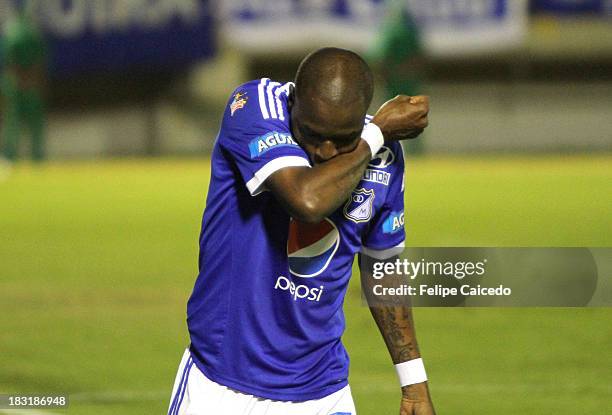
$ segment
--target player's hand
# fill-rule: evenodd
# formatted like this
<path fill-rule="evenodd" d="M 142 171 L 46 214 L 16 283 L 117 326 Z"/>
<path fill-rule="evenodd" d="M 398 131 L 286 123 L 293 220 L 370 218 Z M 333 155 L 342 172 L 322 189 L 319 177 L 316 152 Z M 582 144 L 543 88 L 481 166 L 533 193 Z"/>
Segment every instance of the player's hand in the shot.
<path fill-rule="evenodd" d="M 435 411 L 431 400 L 428 387 L 426 383 L 423 383 L 402 387 L 402 398 L 400 408 L 400 415 L 435 415 Z"/>
<path fill-rule="evenodd" d="M 412 97 L 403 95 L 398 95 L 381 106 L 371 121 L 381 129 L 386 142 L 414 138 L 421 134 L 428 125 L 429 99 L 427 96 L 416 96 Z"/>
<path fill-rule="evenodd" d="M 400 415 L 435 415 L 435 411 L 432 404 L 430 400 L 412 400 L 403 397 L 401 402 L 400 411 Z"/>

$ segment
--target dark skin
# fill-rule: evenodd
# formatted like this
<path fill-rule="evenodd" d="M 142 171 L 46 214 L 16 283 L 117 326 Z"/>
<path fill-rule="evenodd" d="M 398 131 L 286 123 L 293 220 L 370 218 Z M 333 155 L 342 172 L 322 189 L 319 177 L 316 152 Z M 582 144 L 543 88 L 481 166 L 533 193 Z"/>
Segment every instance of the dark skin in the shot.
<path fill-rule="evenodd" d="M 418 346 L 411 307 L 403 297 L 394 303 L 397 298 L 385 298 L 385 303 L 381 304 L 373 295 L 374 279 L 371 274 L 373 259 L 366 256 L 360 255 L 359 261 L 362 290 L 370 306 L 370 311 L 381 333 L 394 364 L 400 363 L 421 357 Z M 402 387 L 402 398 L 400 408 L 400 415 L 436 415 L 432 402 L 427 382 Z M 406 276 L 390 276 L 386 277 L 385 287 L 398 287 L 402 284 L 408 283 Z M 386 261 L 394 262 L 398 257 L 393 257 Z"/>
<path fill-rule="evenodd" d="M 292 217 L 305 223 L 318 223 L 335 211 L 347 199 L 360 180 L 371 159 L 371 150 L 367 143 L 360 138 L 367 105 L 356 101 L 353 105 L 340 107 L 312 98 L 303 103 L 295 98 L 293 91 L 290 95 L 291 128 L 293 136 L 310 157 L 313 167 L 290 167 L 277 171 L 266 180 L 266 185 Z M 427 97 L 398 96 L 384 104 L 377 112 L 372 120 L 382 131 L 386 142 L 402 139 L 413 138 L 419 135 L 427 125 L 429 106 Z"/>
<path fill-rule="evenodd" d="M 361 179 L 372 157 L 370 146 L 360 138 L 366 111 L 370 103 L 357 100 L 339 105 L 314 96 L 306 96 L 303 100 L 296 99 L 295 91 L 291 91 L 289 99 L 292 135 L 309 156 L 313 167 L 288 167 L 275 172 L 266 181 L 266 186 L 294 219 L 309 223 L 318 223 L 341 206 L 348 198 Z M 429 97 L 398 96 L 383 105 L 376 113 L 372 121 L 381 129 L 386 142 L 417 137 L 428 126 Z M 399 363 L 419 357 L 410 306 L 393 307 L 371 307 L 371 313 L 383 336 L 394 363 Z M 426 382 L 402 388 L 402 398 L 399 415 L 431 415 L 435 414 Z M 362 273 L 362 282 L 373 281 Z"/>

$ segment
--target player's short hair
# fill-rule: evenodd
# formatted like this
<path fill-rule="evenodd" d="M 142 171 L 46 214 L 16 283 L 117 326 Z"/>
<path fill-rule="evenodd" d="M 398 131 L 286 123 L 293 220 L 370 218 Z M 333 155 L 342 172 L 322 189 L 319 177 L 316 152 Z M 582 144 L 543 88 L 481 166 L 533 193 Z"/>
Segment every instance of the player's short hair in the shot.
<path fill-rule="evenodd" d="M 362 57 L 352 51 L 333 47 L 326 47 L 313 52 L 304 58 L 298 69 L 295 80 L 295 88 L 296 98 L 300 99 L 314 93 L 321 99 L 336 105 L 344 105 L 357 102 L 362 103 L 365 112 L 373 97 L 374 85 L 372 72 L 368 65 Z"/>

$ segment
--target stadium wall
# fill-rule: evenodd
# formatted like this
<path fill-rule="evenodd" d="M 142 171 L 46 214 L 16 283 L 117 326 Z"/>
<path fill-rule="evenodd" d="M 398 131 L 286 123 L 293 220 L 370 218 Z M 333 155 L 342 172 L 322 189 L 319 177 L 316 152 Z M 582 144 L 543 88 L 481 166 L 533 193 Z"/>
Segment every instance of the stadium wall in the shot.
<path fill-rule="evenodd" d="M 591 152 L 612 150 L 612 83 L 515 83 L 462 84 L 436 83 L 431 85 L 428 92 L 432 98 L 431 124 L 426 136 L 426 151 L 434 153 L 514 152 L 565 152 L 570 151 Z M 48 149 L 52 158 L 88 157 L 151 154 L 150 143 L 154 140 L 157 154 L 204 154 L 210 150 L 215 137 L 219 117 L 225 104 L 224 93 L 218 93 L 215 98 L 208 101 L 199 114 L 175 102 L 162 100 L 148 107 L 132 106 L 78 112 L 52 112 L 49 121 Z M 234 86 L 227 84 L 224 89 L 229 93 Z"/>

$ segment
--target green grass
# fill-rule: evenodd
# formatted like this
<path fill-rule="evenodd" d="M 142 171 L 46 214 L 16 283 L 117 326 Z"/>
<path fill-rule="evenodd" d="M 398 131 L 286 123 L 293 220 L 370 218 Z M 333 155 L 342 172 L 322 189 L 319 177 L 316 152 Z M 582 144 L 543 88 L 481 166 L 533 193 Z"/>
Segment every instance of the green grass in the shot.
<path fill-rule="evenodd" d="M 70 414 L 165 414 L 178 362 L 187 342 L 184 307 L 196 276 L 197 240 L 209 174 L 209 162 L 202 160 L 146 160 L 54 163 L 42 166 L 18 165 L 10 176 L 0 183 L 0 392 L 65 392 L 71 394 Z M 611 309 L 417 309 L 416 314 L 420 343 L 430 376 L 433 397 L 439 414 L 571 414 L 604 413 L 610 402 L 612 380 Z M 408 161 L 406 185 L 407 237 L 412 246 L 612 246 L 611 194 L 612 157 L 541 157 L 435 158 Z M 399 388 L 388 356 L 367 309 L 361 306 L 355 278 L 346 302 L 347 325 L 345 343 L 352 357 L 351 384 L 360 415 L 398 413 Z"/>

